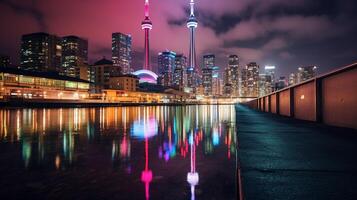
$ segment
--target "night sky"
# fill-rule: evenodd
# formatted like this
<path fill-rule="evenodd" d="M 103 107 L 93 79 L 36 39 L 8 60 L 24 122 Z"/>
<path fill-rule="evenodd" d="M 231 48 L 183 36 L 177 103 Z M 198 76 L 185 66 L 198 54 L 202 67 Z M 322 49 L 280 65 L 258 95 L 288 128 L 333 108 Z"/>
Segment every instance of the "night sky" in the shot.
<path fill-rule="evenodd" d="M 318 65 L 320 73 L 357 61 L 357 2 L 353 0 L 196 0 L 197 13 L 199 24 L 197 35 L 197 47 L 198 59 L 201 65 L 203 53 L 214 53 L 217 57 L 217 65 L 223 68 L 227 66 L 227 54 L 236 54 L 241 58 L 241 66 L 255 60 L 260 66 L 271 65 L 277 65 L 277 75 L 287 75 L 298 67 L 306 65 Z M 140 27 L 144 12 L 144 0 L 17 0 L 0 0 L 0 54 L 9 55 L 15 65 L 19 63 L 19 57 L 20 39 L 22 34 L 41 31 L 53 33 L 59 36 L 76 35 L 89 39 L 89 55 L 91 63 L 104 56 L 111 58 L 111 32 L 121 32 L 133 35 L 133 67 L 138 69 L 142 67 L 144 34 Z M 151 0 L 150 5 L 153 28 L 151 35 L 152 62 L 155 69 L 157 64 L 157 52 L 167 49 L 188 55 L 189 39 L 188 30 L 185 25 L 188 14 L 188 6 L 189 0 Z"/>

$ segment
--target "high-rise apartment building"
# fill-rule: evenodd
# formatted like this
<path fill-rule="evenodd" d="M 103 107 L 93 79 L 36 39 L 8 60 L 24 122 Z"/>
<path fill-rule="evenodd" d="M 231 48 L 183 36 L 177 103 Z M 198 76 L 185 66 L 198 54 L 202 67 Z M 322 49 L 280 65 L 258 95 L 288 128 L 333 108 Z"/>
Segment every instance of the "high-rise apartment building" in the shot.
<path fill-rule="evenodd" d="M 112 36 L 112 57 L 113 65 L 117 74 L 130 74 L 132 71 L 131 67 L 132 57 L 132 39 L 131 35 L 127 35 L 122 33 L 113 33 Z"/>
<path fill-rule="evenodd" d="M 259 76 L 259 80 L 258 84 L 259 88 L 259 96 L 264 96 L 271 93 L 273 90 L 274 87 L 276 87 L 272 85 L 272 76 L 267 74 L 260 74 Z"/>
<path fill-rule="evenodd" d="M 270 80 L 271 90 L 274 91 L 275 89 L 275 71 L 276 67 L 274 66 L 265 66 L 264 71 L 265 69 L 265 75 L 267 76 L 271 76 L 267 79 Z"/>
<path fill-rule="evenodd" d="M 231 68 L 228 66 L 227 66 L 224 71 L 223 82 L 224 86 L 223 87 L 223 95 L 226 97 L 232 97 L 233 92 L 232 89 L 233 88 L 232 83 L 232 68 Z"/>
<path fill-rule="evenodd" d="M 275 85 L 276 85 L 276 90 L 280 90 L 286 87 L 287 85 L 287 81 L 285 76 L 281 76 L 278 80 Z"/>
<path fill-rule="evenodd" d="M 212 91 L 213 81 L 212 82 L 213 76 L 213 70 L 215 66 L 215 55 L 211 54 L 207 54 L 209 55 L 204 55 L 203 58 L 202 77 L 202 84 L 204 92 L 203 92 L 205 96 L 210 96 L 212 95 Z"/>
<path fill-rule="evenodd" d="M 20 68 L 26 70 L 32 71 L 47 72 L 53 71 L 57 72 L 61 72 L 61 59 L 62 53 L 61 38 L 56 36 L 45 33 L 39 32 L 41 33 L 34 33 L 23 35 L 21 39 L 20 62 Z"/>
<path fill-rule="evenodd" d="M 74 77 L 87 80 L 89 77 L 86 78 L 85 71 L 89 71 L 88 60 L 88 40 L 81 38 L 77 36 L 66 36 L 62 38 L 62 70 L 63 74 L 67 76 Z M 89 76 L 89 72 L 88 75 L 86 76 Z"/>
<path fill-rule="evenodd" d="M 295 73 L 291 73 L 289 76 L 289 86 L 292 85 L 299 83 L 298 82 L 297 78 L 297 74 Z"/>
<path fill-rule="evenodd" d="M 177 89 L 181 91 L 183 91 L 186 85 L 187 81 L 186 69 L 187 65 L 187 58 L 182 54 L 177 54 L 175 60 L 175 69 L 173 75 L 173 86 Z"/>
<path fill-rule="evenodd" d="M 259 93 L 259 89 L 258 85 L 259 79 L 259 65 L 256 64 L 258 63 L 252 62 L 251 62 L 242 69 L 242 96 L 245 97 L 258 97 Z"/>
<path fill-rule="evenodd" d="M 230 55 L 228 58 L 228 67 L 230 71 L 230 76 L 229 80 L 231 85 L 231 96 L 235 97 L 239 97 L 240 95 L 240 74 L 239 63 L 239 59 L 237 55 Z"/>
<path fill-rule="evenodd" d="M 299 67 L 298 70 L 298 76 L 297 78 L 299 83 L 305 81 L 314 77 L 317 75 L 317 67 L 315 66 L 307 66 L 305 67 Z"/>
<path fill-rule="evenodd" d="M 221 74 L 220 72 L 220 68 L 218 66 L 214 66 L 212 70 L 212 95 L 215 97 L 221 96 L 222 94 L 222 82 L 221 82 L 222 80 L 220 74 Z"/>
<path fill-rule="evenodd" d="M 173 73 L 175 69 L 175 63 L 176 53 L 171 51 L 163 51 L 165 52 L 160 52 L 158 55 L 158 70 L 161 81 L 161 85 L 166 86 L 173 86 Z"/>

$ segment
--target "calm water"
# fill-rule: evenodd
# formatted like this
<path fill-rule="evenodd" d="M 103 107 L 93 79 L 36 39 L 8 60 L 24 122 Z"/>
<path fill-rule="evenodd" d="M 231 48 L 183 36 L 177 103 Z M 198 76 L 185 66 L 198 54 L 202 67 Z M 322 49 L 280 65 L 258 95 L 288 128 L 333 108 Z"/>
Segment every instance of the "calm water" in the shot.
<path fill-rule="evenodd" d="M 135 107 L 48 109 L 0 109 L 0 185 L 1 199 L 171 199 L 236 199 L 236 154 L 235 113 L 234 106 L 223 106 Z"/>

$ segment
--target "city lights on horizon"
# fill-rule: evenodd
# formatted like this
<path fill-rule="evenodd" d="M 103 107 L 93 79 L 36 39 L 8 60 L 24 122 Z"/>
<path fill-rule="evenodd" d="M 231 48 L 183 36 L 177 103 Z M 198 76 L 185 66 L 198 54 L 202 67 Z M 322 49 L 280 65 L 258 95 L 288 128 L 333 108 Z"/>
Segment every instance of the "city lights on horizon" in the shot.
<path fill-rule="evenodd" d="M 201 101 L 206 98 L 251 98 L 258 97 L 285 87 L 289 84 L 295 84 L 316 76 L 316 66 L 311 70 L 306 67 L 299 67 L 297 73 L 289 76 L 289 81 L 285 76 L 275 77 L 277 66 L 267 65 L 263 69 L 255 61 L 242 66 L 240 57 L 233 54 L 228 57 L 227 67 L 217 67 L 215 54 L 203 54 L 203 65 L 196 56 L 196 30 L 198 26 L 198 21 L 195 15 L 195 1 L 189 0 L 190 12 L 186 24 L 188 29 L 189 51 L 188 57 L 168 50 L 158 53 L 158 63 L 157 70 L 153 70 L 150 53 L 150 32 L 153 24 L 149 17 L 149 0 L 144 0 L 144 19 L 141 23 L 141 27 L 144 32 L 144 66 L 135 72 L 132 66 L 132 38 L 130 34 L 126 35 L 118 32 L 112 34 L 112 60 L 103 59 L 98 61 L 93 65 L 88 64 L 88 40 L 75 36 L 58 37 L 47 33 L 39 33 L 27 34 L 22 37 L 21 64 L 19 68 L 31 71 L 36 70 L 44 72 L 50 72 L 55 71 L 62 75 L 92 82 L 95 86 L 90 86 L 89 94 L 73 94 L 72 99 L 76 100 L 90 98 L 94 95 L 104 100 L 119 100 L 104 90 L 127 90 L 133 92 L 137 92 L 139 85 L 144 83 L 155 84 L 181 92 L 179 100 L 194 99 Z M 47 55 L 43 57 L 36 49 L 46 48 Z M 134 100 L 130 102 L 151 102 L 144 99 Z M 58 94 L 58 99 L 64 99 L 63 94 Z M 144 89 L 149 92 L 154 88 L 150 87 Z M 30 90 L 26 97 L 34 95 Z M 165 93 L 165 89 L 161 88 L 158 92 Z M 57 50 L 52 54 L 52 46 Z M 229 100 L 221 100 L 217 102 L 229 102 Z M 130 75 L 136 75 L 138 81 Z M 171 102 L 166 100 L 160 100 L 164 102 Z M 37 62 L 36 57 L 40 58 Z"/>

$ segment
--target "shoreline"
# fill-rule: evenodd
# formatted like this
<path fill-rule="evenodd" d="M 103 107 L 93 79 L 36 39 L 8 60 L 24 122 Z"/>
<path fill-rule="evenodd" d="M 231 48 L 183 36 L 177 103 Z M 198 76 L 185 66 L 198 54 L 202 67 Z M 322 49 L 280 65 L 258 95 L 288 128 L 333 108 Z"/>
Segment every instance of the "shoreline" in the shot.
<path fill-rule="evenodd" d="M 92 102 L 76 101 L 60 101 L 56 100 L 34 101 L 29 101 L 14 100 L 10 101 L 0 101 L 0 108 L 84 108 L 107 107 L 123 107 L 146 106 L 179 106 L 202 105 L 235 105 L 232 103 L 207 103 L 199 102 L 195 103 L 191 102 L 189 103 L 183 102 L 161 103 L 147 103 L 141 102 L 137 103 L 121 102 L 96 102 L 90 101 Z"/>

